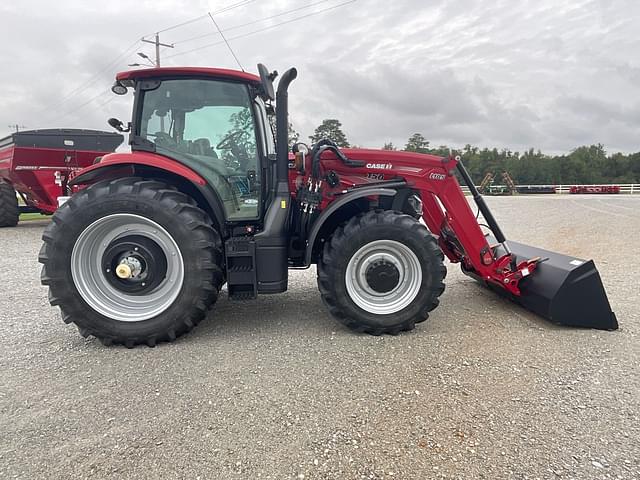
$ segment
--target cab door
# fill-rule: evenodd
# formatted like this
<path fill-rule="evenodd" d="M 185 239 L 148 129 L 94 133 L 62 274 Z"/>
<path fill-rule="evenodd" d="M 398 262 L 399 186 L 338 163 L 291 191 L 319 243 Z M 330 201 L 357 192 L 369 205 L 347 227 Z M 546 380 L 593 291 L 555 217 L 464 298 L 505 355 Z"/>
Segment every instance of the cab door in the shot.
<path fill-rule="evenodd" d="M 261 215 L 262 185 L 260 171 L 260 156 L 254 111 L 254 106 L 249 87 L 245 84 L 209 79 L 167 79 L 159 82 L 155 88 L 143 91 L 138 135 L 154 144 L 156 152 L 174 159 L 190 167 L 206 179 L 212 188 L 216 190 L 224 206 L 226 221 L 234 222 L 256 220 Z"/>

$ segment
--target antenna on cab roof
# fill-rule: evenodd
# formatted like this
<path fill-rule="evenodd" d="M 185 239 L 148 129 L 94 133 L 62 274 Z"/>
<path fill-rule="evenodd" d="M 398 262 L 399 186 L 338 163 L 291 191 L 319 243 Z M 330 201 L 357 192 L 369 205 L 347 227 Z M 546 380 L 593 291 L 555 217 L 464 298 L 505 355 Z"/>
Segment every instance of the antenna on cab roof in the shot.
<path fill-rule="evenodd" d="M 209 11 L 208 14 L 218 31 L 225 43 L 235 60 L 242 71 L 245 72 L 245 71 L 238 58 L 218 25 L 213 16 Z"/>

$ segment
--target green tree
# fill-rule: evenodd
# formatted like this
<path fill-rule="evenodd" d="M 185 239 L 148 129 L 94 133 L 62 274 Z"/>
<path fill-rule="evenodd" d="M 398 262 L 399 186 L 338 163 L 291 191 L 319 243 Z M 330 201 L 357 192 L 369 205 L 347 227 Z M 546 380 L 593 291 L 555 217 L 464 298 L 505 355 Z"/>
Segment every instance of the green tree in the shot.
<path fill-rule="evenodd" d="M 289 148 L 295 143 L 299 142 L 300 136 L 299 132 L 295 130 L 294 126 L 293 126 L 292 122 L 288 122 L 288 144 Z M 268 118 L 269 122 L 275 143 L 277 137 L 276 130 L 276 122 L 275 115 L 269 115 Z"/>
<path fill-rule="evenodd" d="M 580 178 L 582 183 L 603 183 L 605 178 L 611 178 L 610 171 L 607 171 L 607 158 L 603 145 L 599 144 L 595 145 L 578 147 L 567 157 L 576 168 L 575 174 L 576 178 Z"/>
<path fill-rule="evenodd" d="M 299 132 L 298 132 L 294 129 L 293 125 L 290 121 L 288 124 L 288 143 L 289 147 L 298 142 L 299 142 L 300 136 Z"/>
<path fill-rule="evenodd" d="M 342 125 L 340 121 L 336 119 L 325 119 L 315 130 L 313 135 L 309 137 L 312 143 L 316 143 L 324 138 L 328 138 L 335 142 L 340 147 L 350 147 L 349 143 L 345 134 L 342 130 Z"/>
<path fill-rule="evenodd" d="M 249 150 L 255 149 L 255 137 L 253 116 L 250 109 L 246 108 L 232 114 L 230 118 L 232 126 L 226 136 L 230 135 L 240 130 L 242 133 L 235 137 L 234 141 L 239 147 L 252 154 L 256 153 Z"/>
<path fill-rule="evenodd" d="M 452 150 L 446 145 L 441 145 L 436 148 L 429 148 L 428 153 L 440 156 L 447 157 L 449 156 Z"/>
<path fill-rule="evenodd" d="M 629 178 L 631 179 L 630 183 L 636 183 L 640 182 L 640 152 L 628 155 L 629 174 Z"/>
<path fill-rule="evenodd" d="M 422 134 L 418 133 L 414 133 L 409 139 L 404 149 L 406 151 L 422 153 L 429 153 L 429 143 Z"/>
<path fill-rule="evenodd" d="M 384 150 L 390 150 L 392 151 L 397 150 L 393 143 L 391 142 L 387 142 L 389 143 L 385 143 L 382 148 Z"/>

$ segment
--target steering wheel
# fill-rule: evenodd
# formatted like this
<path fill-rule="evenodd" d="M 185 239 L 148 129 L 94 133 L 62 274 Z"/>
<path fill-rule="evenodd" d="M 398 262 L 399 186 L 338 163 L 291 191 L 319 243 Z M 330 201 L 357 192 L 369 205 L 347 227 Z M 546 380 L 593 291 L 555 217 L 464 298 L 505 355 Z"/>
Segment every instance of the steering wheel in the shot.
<path fill-rule="evenodd" d="M 232 132 L 227 135 L 216 145 L 216 149 L 231 149 L 235 146 L 237 146 L 235 141 L 237 137 L 244 133 L 242 130 L 236 130 L 238 131 Z"/>

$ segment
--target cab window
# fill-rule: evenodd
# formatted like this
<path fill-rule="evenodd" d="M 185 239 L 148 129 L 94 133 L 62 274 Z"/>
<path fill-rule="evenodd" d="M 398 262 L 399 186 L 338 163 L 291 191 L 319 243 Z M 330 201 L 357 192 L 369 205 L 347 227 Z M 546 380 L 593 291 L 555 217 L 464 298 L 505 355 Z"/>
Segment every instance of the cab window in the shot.
<path fill-rule="evenodd" d="M 223 201 L 228 221 L 254 219 L 259 216 L 260 194 L 259 158 L 251 99 L 246 85 L 222 81 L 185 79 L 185 80 L 164 80 L 155 89 L 142 91 L 142 106 L 138 135 L 155 144 L 158 153 L 171 157 L 189 166 L 208 180 Z"/>

